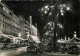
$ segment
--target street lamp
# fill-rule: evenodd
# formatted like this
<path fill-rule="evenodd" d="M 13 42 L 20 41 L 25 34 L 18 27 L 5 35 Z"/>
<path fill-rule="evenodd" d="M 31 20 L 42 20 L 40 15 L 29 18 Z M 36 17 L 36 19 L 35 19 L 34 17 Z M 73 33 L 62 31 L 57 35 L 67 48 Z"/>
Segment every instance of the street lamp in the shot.
<path fill-rule="evenodd" d="M 50 15 L 52 15 L 51 11 L 49 14 Z"/>
<path fill-rule="evenodd" d="M 62 24 L 58 24 L 56 25 L 60 28 L 63 28 Z"/>
<path fill-rule="evenodd" d="M 70 10 L 70 7 L 67 7 L 67 10 Z"/>

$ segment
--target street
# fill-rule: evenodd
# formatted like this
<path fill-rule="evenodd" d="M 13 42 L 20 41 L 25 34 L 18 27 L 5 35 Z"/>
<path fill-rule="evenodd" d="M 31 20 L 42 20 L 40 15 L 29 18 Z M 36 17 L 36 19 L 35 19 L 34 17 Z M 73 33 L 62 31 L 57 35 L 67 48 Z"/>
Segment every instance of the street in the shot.
<path fill-rule="evenodd" d="M 27 53 L 27 49 L 26 48 L 28 47 L 21 47 L 16 49 L 4 50 L 0 51 L 0 56 L 80 56 L 78 55 L 73 55 L 67 54 L 65 53 L 66 54 L 53 53 L 45 53 L 47 52 L 38 54 L 34 53 Z"/>
<path fill-rule="evenodd" d="M 20 48 L 8 50 L 4 50 L 0 51 L 0 56 L 15 56 L 20 55 L 28 51 L 25 49 L 28 47 L 20 47 Z"/>
<path fill-rule="evenodd" d="M 14 0 L 16 1 L 8 0 L 0 0 L 0 56 L 80 56 L 80 27 L 79 10 L 79 3 L 80 1 L 76 0 L 48 0 L 50 1 L 44 0 L 28 0 L 30 1 L 24 0 Z"/>

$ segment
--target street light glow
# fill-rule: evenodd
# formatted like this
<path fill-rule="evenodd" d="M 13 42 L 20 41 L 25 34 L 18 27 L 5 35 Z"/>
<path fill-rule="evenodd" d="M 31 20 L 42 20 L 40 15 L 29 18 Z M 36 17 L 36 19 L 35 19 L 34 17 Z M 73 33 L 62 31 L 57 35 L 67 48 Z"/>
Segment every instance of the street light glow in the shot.
<path fill-rule="evenodd" d="M 44 33 L 47 35 L 48 35 L 48 32 Z"/>
<path fill-rule="evenodd" d="M 70 40 L 70 37 L 68 37 L 68 40 Z"/>
<path fill-rule="evenodd" d="M 62 8 L 60 11 L 61 15 L 64 15 L 64 12 Z"/>
<path fill-rule="evenodd" d="M 62 16 L 65 14 L 61 13 Z"/>
<path fill-rule="evenodd" d="M 49 10 L 49 8 L 45 8 L 48 10 Z"/>
<path fill-rule="evenodd" d="M 67 7 L 67 10 L 70 10 L 70 7 Z"/>
<path fill-rule="evenodd" d="M 63 28 L 62 24 L 61 25 L 60 23 L 56 25 L 59 26 L 61 28 Z"/>
<path fill-rule="evenodd" d="M 62 24 L 61 26 L 60 24 L 60 28 L 63 28 Z"/>
<path fill-rule="evenodd" d="M 48 24 L 50 25 L 50 21 Z"/>
<path fill-rule="evenodd" d="M 29 17 L 32 18 L 32 16 Z"/>
<path fill-rule="evenodd" d="M 56 37 L 58 35 L 56 32 Z"/>
<path fill-rule="evenodd" d="M 43 8 L 40 10 L 43 11 Z"/>
<path fill-rule="evenodd" d="M 49 15 L 53 14 L 51 13 L 50 11 Z"/>
<path fill-rule="evenodd" d="M 54 8 L 54 5 L 53 5 L 49 8 Z"/>
<path fill-rule="evenodd" d="M 63 4 L 64 7 L 67 5 Z"/>
<path fill-rule="evenodd" d="M 48 5 L 46 5 L 45 8 L 48 8 Z"/>
<path fill-rule="evenodd" d="M 44 11 L 45 14 L 47 14 L 47 11 Z"/>

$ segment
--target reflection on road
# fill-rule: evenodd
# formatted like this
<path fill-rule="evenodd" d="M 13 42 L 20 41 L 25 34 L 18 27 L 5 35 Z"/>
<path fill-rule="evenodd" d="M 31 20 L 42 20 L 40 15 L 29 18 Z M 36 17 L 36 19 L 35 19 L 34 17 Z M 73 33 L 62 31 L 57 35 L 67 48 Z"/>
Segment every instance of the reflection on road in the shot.
<path fill-rule="evenodd" d="M 27 47 L 22 47 L 20 48 L 19 48 L 15 50 L 4 51 L 0 52 L 0 56 L 17 56 L 22 54 L 26 52 L 27 52 Z"/>

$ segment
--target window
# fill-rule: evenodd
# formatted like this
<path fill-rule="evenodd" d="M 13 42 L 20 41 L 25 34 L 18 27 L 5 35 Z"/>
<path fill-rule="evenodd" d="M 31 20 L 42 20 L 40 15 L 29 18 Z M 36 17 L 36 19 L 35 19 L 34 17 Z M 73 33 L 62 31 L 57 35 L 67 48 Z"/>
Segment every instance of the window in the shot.
<path fill-rule="evenodd" d="M 8 13 L 10 12 L 4 7 L 3 6 L 3 10 Z"/>
<path fill-rule="evenodd" d="M 1 15 L 0 16 L 0 20 L 4 21 L 3 20 L 3 19 Z"/>

